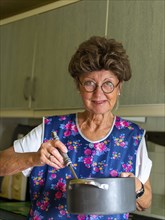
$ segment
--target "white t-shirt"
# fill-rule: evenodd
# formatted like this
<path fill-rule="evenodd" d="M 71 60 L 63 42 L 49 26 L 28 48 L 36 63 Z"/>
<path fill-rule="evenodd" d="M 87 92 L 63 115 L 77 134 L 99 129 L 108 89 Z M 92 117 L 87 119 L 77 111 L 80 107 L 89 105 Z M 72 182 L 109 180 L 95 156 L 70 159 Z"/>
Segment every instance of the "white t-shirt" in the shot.
<path fill-rule="evenodd" d="M 15 152 L 23 153 L 28 152 L 37 152 L 41 145 L 43 141 L 44 135 L 44 123 L 42 123 L 42 124 L 33 129 L 33 130 L 21 139 L 14 141 L 14 148 Z M 144 184 L 148 179 L 150 175 L 152 165 L 152 161 L 148 158 L 148 154 L 147 152 L 145 138 L 143 134 L 143 137 L 141 141 L 137 152 L 136 161 L 136 167 L 135 176 Z M 29 168 L 25 170 L 24 169 L 23 173 L 25 176 L 29 176 L 32 169 L 33 168 Z"/>

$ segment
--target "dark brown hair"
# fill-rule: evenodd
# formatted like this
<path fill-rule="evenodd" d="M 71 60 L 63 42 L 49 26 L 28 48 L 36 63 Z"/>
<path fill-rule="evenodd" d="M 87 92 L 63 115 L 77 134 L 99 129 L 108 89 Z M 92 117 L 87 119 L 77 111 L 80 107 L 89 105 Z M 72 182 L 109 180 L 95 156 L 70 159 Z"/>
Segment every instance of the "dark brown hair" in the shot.
<path fill-rule="evenodd" d="M 109 70 L 113 72 L 117 77 L 120 81 L 128 81 L 131 77 L 131 70 L 129 60 L 125 50 L 122 44 L 113 39 L 106 39 L 105 37 L 93 36 L 88 40 L 82 43 L 72 57 L 70 61 L 68 69 L 70 74 L 75 80 L 79 78 L 82 74 L 87 73 L 94 71 L 105 70 Z"/>

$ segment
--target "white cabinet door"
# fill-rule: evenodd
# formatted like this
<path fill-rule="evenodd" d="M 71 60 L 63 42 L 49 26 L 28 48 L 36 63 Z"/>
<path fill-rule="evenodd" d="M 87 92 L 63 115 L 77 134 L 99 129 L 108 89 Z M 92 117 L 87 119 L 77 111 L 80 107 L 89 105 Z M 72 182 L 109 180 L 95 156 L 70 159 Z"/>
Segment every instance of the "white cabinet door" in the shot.
<path fill-rule="evenodd" d="M 35 22 L 35 17 L 25 19 L 7 24 L 0 27 L 0 48 L 1 52 L 0 75 L 0 109 L 26 109 L 30 106 L 29 98 L 30 86 L 30 82 L 32 74 L 33 60 L 33 53 L 35 41 L 35 31 L 36 27 Z"/>
<path fill-rule="evenodd" d="M 116 1 L 110 1 L 109 6 L 109 13 L 108 36 L 120 41 L 123 43 L 129 55 L 132 68 L 132 79 L 128 82 L 124 83 L 123 90 L 120 101 L 120 104 L 156 104 L 165 102 L 165 68 L 164 64 L 165 60 L 164 50 L 165 46 L 165 21 L 164 17 L 165 9 L 165 1 L 157 0 L 159 1 L 142 1 L 136 0 L 132 1 L 122 0 Z"/>
<path fill-rule="evenodd" d="M 71 77 L 68 72 L 68 65 L 71 57 L 81 42 L 93 35 L 99 35 L 103 36 L 105 31 L 106 3 L 106 1 L 87 1 L 85 0 L 68 6 L 62 7 L 52 11 L 42 14 L 38 16 L 38 42 L 36 54 L 35 67 L 36 88 L 35 99 L 33 106 L 34 109 L 73 109 L 82 107 L 82 104 L 79 95 Z"/>

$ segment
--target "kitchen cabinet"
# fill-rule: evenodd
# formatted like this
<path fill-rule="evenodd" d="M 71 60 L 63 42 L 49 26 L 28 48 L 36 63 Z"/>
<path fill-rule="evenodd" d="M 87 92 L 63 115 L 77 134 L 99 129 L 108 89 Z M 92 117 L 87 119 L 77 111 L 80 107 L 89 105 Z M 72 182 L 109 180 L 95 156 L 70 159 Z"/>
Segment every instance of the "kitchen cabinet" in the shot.
<path fill-rule="evenodd" d="M 165 43 L 165 20 L 164 15 L 165 5 L 165 1 L 158 0 L 156 1 L 142 1 L 136 0 L 132 1 L 122 0 L 116 1 L 110 1 L 109 6 L 108 33 L 108 37 L 111 37 L 123 42 L 129 56 L 132 68 L 132 77 L 130 81 L 124 83 L 123 88 L 123 92 L 120 98 L 120 104 L 123 105 L 148 104 L 154 104 L 165 103 L 165 84 L 164 86 L 165 78 L 165 68 L 164 63 L 165 57 L 164 53 Z"/>
<path fill-rule="evenodd" d="M 1 109 L 28 109 L 30 100 L 29 91 L 30 93 L 30 84 L 33 68 L 33 59 L 36 29 L 36 17 L 32 17 L 25 19 L 4 25 L 0 27 L 0 45 L 1 55 L 0 60 L 1 58 L 0 65 L 0 105 Z"/>
<path fill-rule="evenodd" d="M 5 25 L 1 27 L 2 41 L 1 39 L 2 48 L 1 52 L 3 56 L 1 60 L 2 65 L 1 70 L 1 109 L 30 109 L 34 110 L 51 109 L 68 109 L 81 108 L 82 106 L 78 93 L 72 79 L 69 74 L 67 69 L 70 58 L 82 41 L 93 35 L 104 35 L 105 29 L 106 5 L 106 1 L 87 1 L 85 0 L 69 5 L 41 14 L 22 20 Z"/>
<path fill-rule="evenodd" d="M 132 79 L 128 82 L 124 83 L 120 99 L 121 106 L 128 105 L 159 104 L 164 103 L 164 80 L 164 36 L 164 10 L 165 2 L 160 0 L 156 1 L 140 1 L 136 0 L 132 1 L 122 0 L 114 1 L 110 0 L 108 5 L 107 1 L 91 0 L 83 0 L 76 3 L 72 4 L 17 21 L 0 26 L 1 35 L 0 40 L 1 53 L 0 74 L 0 110 L 30 110 L 34 111 L 80 109 L 82 105 L 74 83 L 67 70 L 69 61 L 73 53 L 81 42 L 93 35 L 99 35 L 103 36 L 107 33 L 108 37 L 121 41 L 126 49 L 130 59 L 133 74 Z M 109 4 L 107 21 L 107 7 Z"/>

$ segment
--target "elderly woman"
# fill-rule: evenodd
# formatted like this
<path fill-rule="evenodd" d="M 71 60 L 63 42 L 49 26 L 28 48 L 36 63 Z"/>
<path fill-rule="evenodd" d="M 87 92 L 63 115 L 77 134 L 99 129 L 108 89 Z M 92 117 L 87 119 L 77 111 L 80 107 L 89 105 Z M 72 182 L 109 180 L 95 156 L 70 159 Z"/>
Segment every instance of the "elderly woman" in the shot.
<path fill-rule="evenodd" d="M 2 152 L 1 153 L 1 175 L 7 175 L 16 173 L 22 170 L 25 175 L 30 176 L 30 183 L 31 205 L 28 219 L 36 219 L 63 220 L 68 218 L 73 220 L 77 219 L 90 220 L 95 219 L 104 220 L 113 219 L 117 220 L 128 219 L 128 214 L 106 215 L 73 215 L 68 213 L 66 203 L 66 179 L 73 178 L 69 169 L 65 167 L 63 158 L 59 152 L 59 150 L 69 155 L 79 178 L 98 177 L 96 178 L 113 177 L 135 177 L 135 181 L 137 196 L 136 204 L 137 210 L 144 210 L 150 206 L 152 197 L 151 188 L 149 178 L 152 164 L 147 153 L 144 135 L 145 131 L 137 125 L 131 122 L 116 116 L 112 113 L 121 92 L 123 81 L 128 81 L 131 77 L 131 71 L 128 57 L 121 43 L 117 42 L 113 39 L 107 39 L 103 37 L 91 37 L 90 39 L 82 43 L 71 59 L 69 66 L 69 71 L 77 86 L 84 105 L 84 111 L 79 113 L 60 116 L 53 116 L 44 118 L 43 124 L 38 126 L 27 135 L 21 139 L 14 142 L 13 146 Z M 51 136 L 52 131 L 57 132 L 60 140 L 53 140 Z"/>

